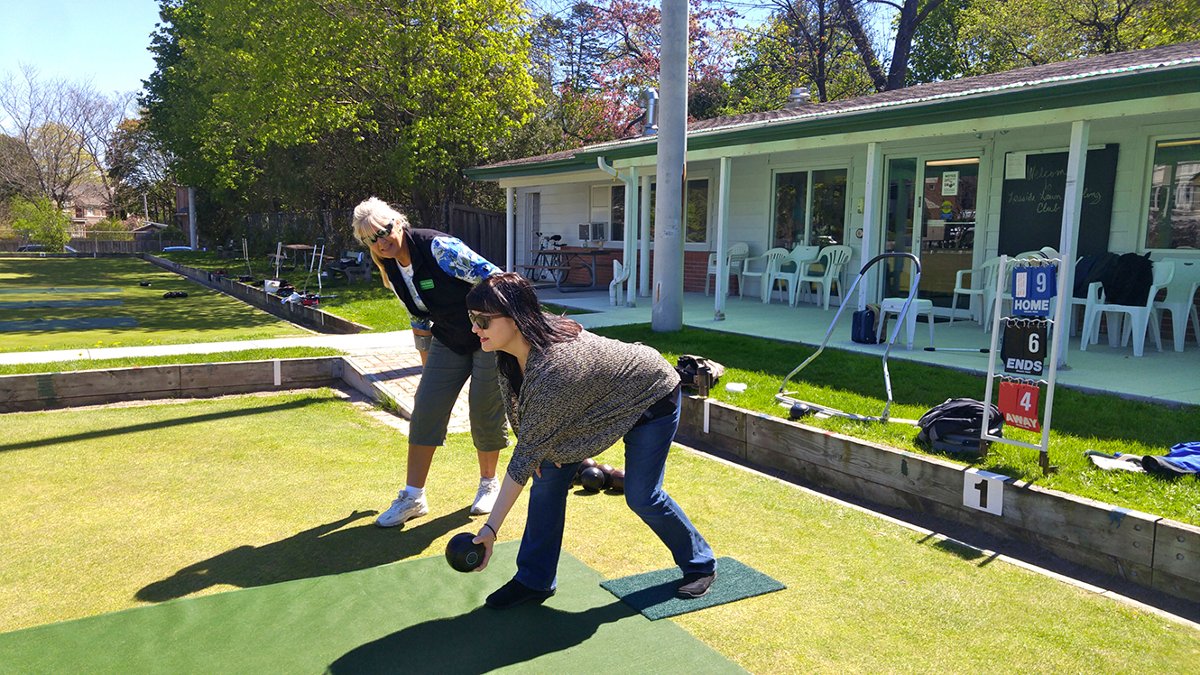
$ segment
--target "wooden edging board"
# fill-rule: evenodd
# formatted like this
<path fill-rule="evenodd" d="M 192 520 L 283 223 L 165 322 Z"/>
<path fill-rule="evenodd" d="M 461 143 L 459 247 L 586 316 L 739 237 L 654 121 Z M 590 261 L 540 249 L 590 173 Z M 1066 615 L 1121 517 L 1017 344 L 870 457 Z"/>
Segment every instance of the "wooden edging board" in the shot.
<path fill-rule="evenodd" d="M 925 513 L 974 527 L 990 534 L 1030 543 L 1078 564 L 1188 600 L 1200 601 L 1200 527 L 1067 494 L 1008 477 L 984 472 L 946 460 L 876 444 L 696 396 L 685 396 L 678 437 L 698 448 L 721 451 L 757 466 L 772 469 L 881 504 Z M 1003 499 L 991 501 L 990 510 L 979 509 L 979 489 L 989 485 L 999 487 Z"/>
<path fill-rule="evenodd" d="M 200 398 L 242 393 L 342 385 L 345 360 L 339 356 L 222 363 L 182 364 L 84 371 L 0 376 L 0 412 L 32 411 L 138 400 L 169 398 Z"/>
<path fill-rule="evenodd" d="M 327 313 L 316 307 L 305 306 L 297 303 L 283 303 L 279 297 L 266 292 L 261 285 L 251 286 L 228 276 L 186 266 L 149 254 L 141 254 L 144 259 L 167 270 L 174 272 L 202 285 L 225 293 L 285 320 L 306 326 L 323 333 L 348 334 L 370 331 L 370 327 Z"/>

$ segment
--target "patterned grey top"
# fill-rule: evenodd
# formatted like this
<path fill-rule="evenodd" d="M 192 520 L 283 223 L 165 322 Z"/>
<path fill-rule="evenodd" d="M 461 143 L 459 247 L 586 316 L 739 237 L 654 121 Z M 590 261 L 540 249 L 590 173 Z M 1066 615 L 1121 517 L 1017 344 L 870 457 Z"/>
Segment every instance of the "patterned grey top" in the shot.
<path fill-rule="evenodd" d="M 605 451 L 629 431 L 649 407 L 672 391 L 679 382 L 678 373 L 658 352 L 644 345 L 630 344 L 582 331 L 577 340 L 555 344 L 545 350 L 530 351 L 519 396 L 504 375 L 499 377 L 510 423 L 518 437 L 506 474 L 523 486 L 544 460 L 564 464 L 578 462 Z"/>

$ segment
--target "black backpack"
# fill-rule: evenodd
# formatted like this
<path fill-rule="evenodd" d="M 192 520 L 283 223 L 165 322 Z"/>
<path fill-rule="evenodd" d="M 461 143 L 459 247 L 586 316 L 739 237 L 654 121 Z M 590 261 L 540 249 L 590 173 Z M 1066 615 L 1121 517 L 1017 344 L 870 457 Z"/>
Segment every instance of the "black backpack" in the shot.
<path fill-rule="evenodd" d="M 678 360 L 676 369 L 680 377 L 682 386 L 698 388 L 697 375 L 701 367 L 707 367 L 709 375 L 708 387 L 714 385 L 725 372 L 724 365 L 701 356 L 689 355 L 681 355 Z"/>
<path fill-rule="evenodd" d="M 977 400 L 965 398 L 948 399 L 926 412 L 917 422 L 920 429 L 917 438 L 917 442 L 945 452 L 980 454 L 980 438 L 984 412 L 984 403 Z M 989 435 L 1002 437 L 1003 418 L 996 405 L 989 405 L 990 410 L 989 427 Z"/>
<path fill-rule="evenodd" d="M 1087 297 L 1087 287 L 1094 282 L 1109 283 L 1119 257 L 1115 253 L 1106 252 L 1101 254 L 1082 256 L 1076 265 L 1073 286 L 1073 296 L 1082 299 Z"/>
<path fill-rule="evenodd" d="M 1123 305 L 1142 306 L 1146 304 L 1148 292 L 1153 282 L 1153 264 L 1149 258 L 1149 253 L 1142 255 L 1127 253 L 1119 256 L 1109 279 L 1103 282 L 1106 303 Z"/>

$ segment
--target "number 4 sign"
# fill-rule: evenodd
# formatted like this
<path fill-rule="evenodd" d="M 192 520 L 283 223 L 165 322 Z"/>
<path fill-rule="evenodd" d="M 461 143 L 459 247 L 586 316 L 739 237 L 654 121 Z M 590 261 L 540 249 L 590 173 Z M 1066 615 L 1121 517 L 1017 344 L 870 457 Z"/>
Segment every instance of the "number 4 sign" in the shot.
<path fill-rule="evenodd" d="M 1039 400 L 1040 390 L 1036 384 L 1003 380 L 999 383 L 998 394 L 998 408 L 1004 416 L 1005 423 L 1024 429 L 1035 431 L 1041 431 L 1039 416 Z"/>

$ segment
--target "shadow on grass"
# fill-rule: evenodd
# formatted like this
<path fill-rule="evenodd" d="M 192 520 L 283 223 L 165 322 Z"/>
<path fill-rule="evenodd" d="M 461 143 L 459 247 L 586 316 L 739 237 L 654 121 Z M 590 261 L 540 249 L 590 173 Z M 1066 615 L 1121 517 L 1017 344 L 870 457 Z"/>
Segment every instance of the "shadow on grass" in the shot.
<path fill-rule="evenodd" d="M 136 599 L 145 602 L 160 602 L 183 597 L 215 585 L 229 585 L 245 588 L 361 570 L 398 561 L 424 552 L 434 540 L 469 523 L 468 508 L 424 522 L 412 529 L 399 527 L 384 530 L 369 522 L 347 529 L 342 529 L 354 522 L 375 515 L 376 511 L 356 511 L 341 519 L 306 530 L 281 540 L 260 546 L 243 545 L 178 570 L 171 576 L 147 585 L 134 594 Z"/>
<path fill-rule="evenodd" d="M 330 664 L 327 674 L 414 672 L 491 672 L 500 668 L 524 663 L 543 655 L 562 651 L 581 644 L 594 635 L 601 625 L 632 616 L 636 613 L 621 601 L 579 612 L 567 612 L 552 608 L 525 605 L 501 612 L 483 607 L 455 617 L 433 620 L 414 625 L 353 649 Z M 590 667 L 580 663 L 579 670 L 606 669 L 599 662 Z"/>
<path fill-rule="evenodd" d="M 29 449 L 104 438 L 125 434 L 155 431 L 169 427 L 210 422 L 253 415 L 265 414 L 300 408 L 333 400 L 332 397 L 306 397 L 302 399 L 240 410 L 201 414 L 98 430 L 7 444 L 0 444 L 0 452 Z"/>

